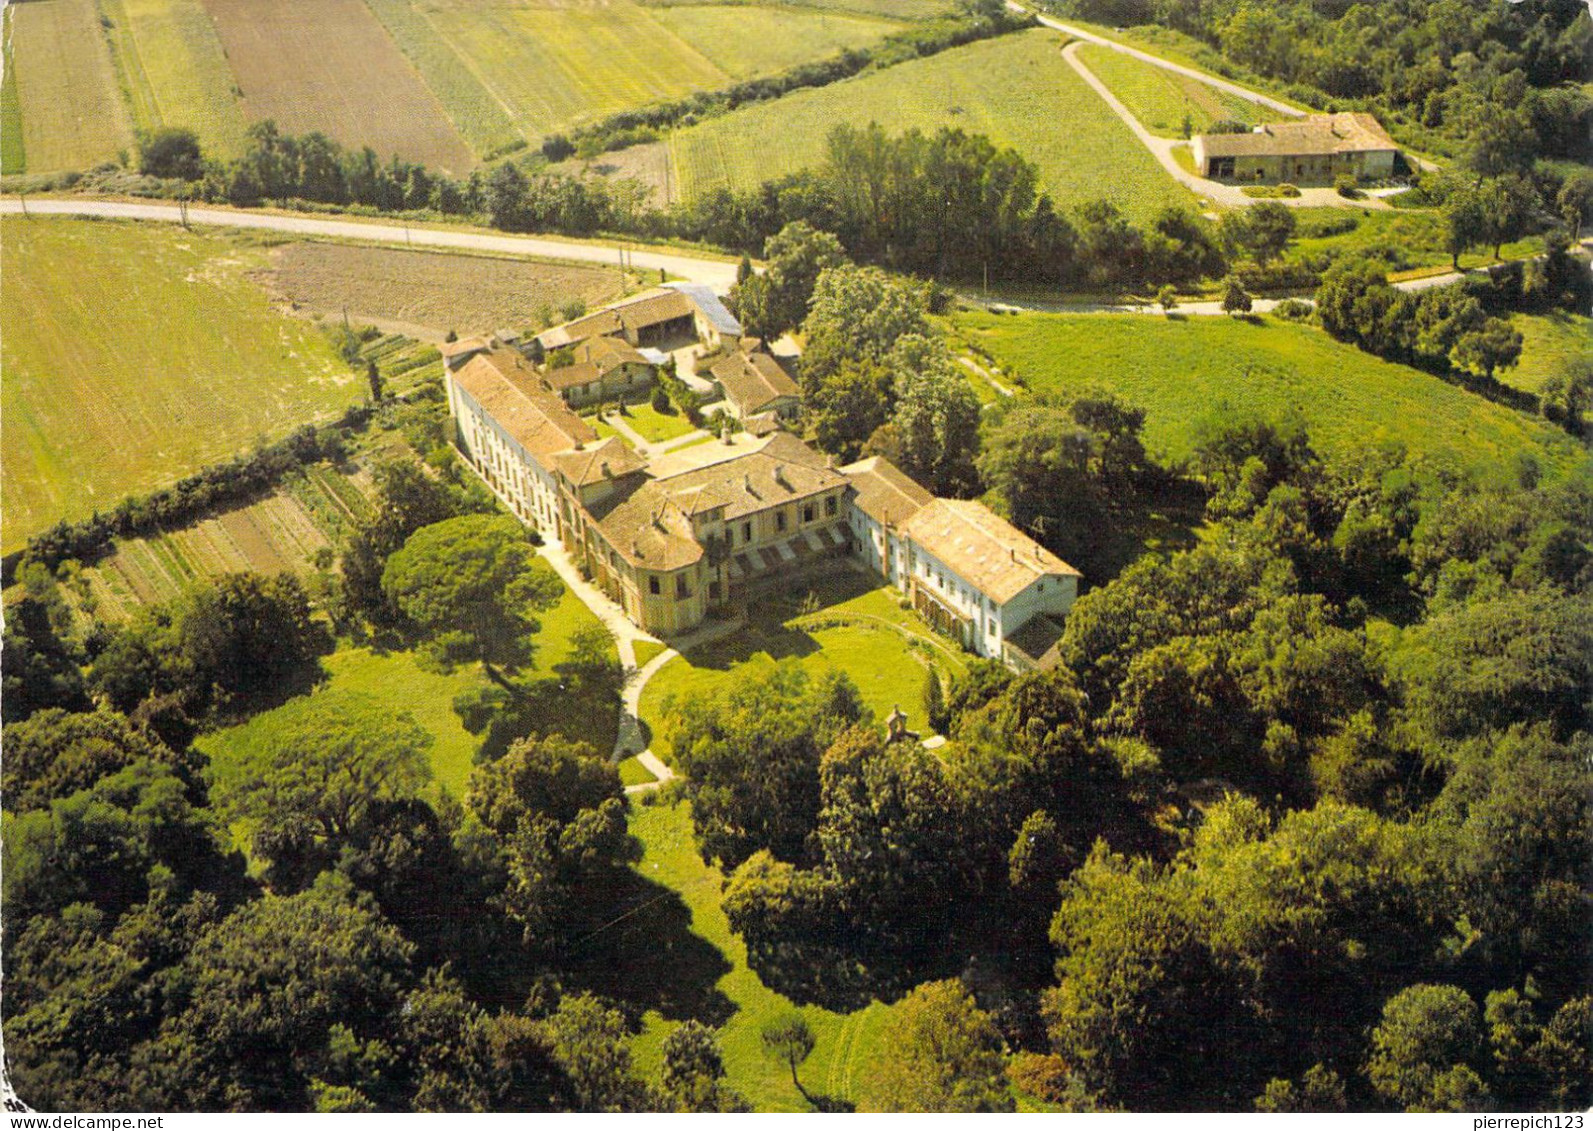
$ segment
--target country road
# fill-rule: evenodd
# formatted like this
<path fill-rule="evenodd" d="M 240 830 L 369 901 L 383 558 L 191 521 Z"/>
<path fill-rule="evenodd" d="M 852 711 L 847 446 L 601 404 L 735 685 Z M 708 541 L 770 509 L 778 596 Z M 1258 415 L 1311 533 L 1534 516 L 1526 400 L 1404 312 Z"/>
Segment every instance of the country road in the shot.
<path fill-rule="evenodd" d="M 1163 69 L 1187 76 L 1217 89 L 1291 117 L 1305 117 L 1308 112 L 1289 104 L 1234 83 L 1213 76 L 1207 73 L 1109 39 L 1082 28 L 1029 9 L 1013 0 L 1008 0 L 1008 7 L 1015 11 L 1032 13 L 1040 24 L 1082 40 L 1107 47 Z"/>
<path fill-rule="evenodd" d="M 192 206 L 187 208 L 187 223 L 278 231 L 310 236 L 334 237 L 415 247 L 493 252 L 619 266 L 621 250 L 611 245 L 511 235 L 500 235 L 410 226 L 391 222 L 369 222 Z M 0 198 L 0 214 L 60 215 L 129 219 L 180 223 L 183 211 L 175 204 L 102 201 L 87 199 L 30 199 Z M 624 250 L 625 262 L 631 267 L 661 271 L 692 282 L 706 284 L 723 294 L 734 284 L 737 266 L 734 261 L 695 257 L 663 250 Z"/>

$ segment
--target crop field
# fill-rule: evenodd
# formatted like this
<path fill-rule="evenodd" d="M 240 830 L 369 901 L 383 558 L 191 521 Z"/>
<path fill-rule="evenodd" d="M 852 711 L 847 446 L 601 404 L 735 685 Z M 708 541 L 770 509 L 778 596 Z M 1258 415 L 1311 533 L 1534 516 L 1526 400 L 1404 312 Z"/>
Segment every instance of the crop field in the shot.
<path fill-rule="evenodd" d="M 1562 312 L 1547 315 L 1514 315 L 1512 325 L 1523 334 L 1522 354 L 1518 365 L 1499 374 L 1501 381 L 1528 392 L 1539 393 L 1548 378 L 1566 375 L 1573 364 L 1593 359 L 1593 318 Z"/>
<path fill-rule="evenodd" d="M 207 155 L 226 158 L 244 151 L 246 122 L 225 52 L 201 0 L 100 0 L 118 74 L 137 127 L 152 131 L 162 126 L 194 129 Z"/>
<path fill-rule="evenodd" d="M 719 5 L 679 5 L 660 9 L 655 16 L 662 25 L 694 47 L 734 80 L 780 71 L 796 65 L 838 54 L 842 49 L 864 47 L 905 26 L 898 21 L 804 7 L 768 5 L 730 7 Z"/>
<path fill-rule="evenodd" d="M 594 307 L 622 296 L 627 282 L 620 269 L 487 256 L 296 241 L 271 250 L 269 272 L 260 276 L 270 290 L 284 301 L 306 311 L 340 318 L 345 310 L 352 321 L 400 323 L 437 339 L 451 329 L 463 335 L 506 327 L 525 328 L 533 323 L 544 306 L 557 310 L 561 304 L 576 297 Z"/>
<path fill-rule="evenodd" d="M 443 106 L 462 138 L 481 160 L 487 160 L 524 146 L 527 140 L 515 124 L 507 107 L 483 85 L 470 63 L 455 52 L 411 0 L 366 0 L 367 4 Z"/>
<path fill-rule="evenodd" d="M 1279 418 L 1298 410 L 1320 452 L 1346 452 L 1389 441 L 1403 442 L 1413 459 L 1474 470 L 1486 478 L 1505 473 L 1518 453 L 1534 453 L 1547 465 L 1566 466 L 1578 458 L 1578 446 L 1546 422 L 1490 401 L 1414 369 L 1390 363 L 1335 341 L 1318 329 L 1264 319 L 1194 318 L 1170 321 L 1130 315 L 992 315 L 973 312 L 955 319 L 960 334 L 989 352 L 1007 372 L 1020 375 L 1031 391 L 1067 395 L 1105 389 L 1146 410 L 1146 446 L 1164 459 L 1181 460 L 1191 455 L 1195 424 L 1217 409 L 1253 411 Z"/>
<path fill-rule="evenodd" d="M 631 0 L 598 0 L 593 4 L 572 5 L 559 0 L 476 3 L 465 0 L 415 0 L 428 21 L 511 117 L 515 126 L 527 139 L 536 139 L 616 111 L 727 84 L 727 74 Z"/>
<path fill-rule="evenodd" d="M 1060 56 L 1061 37 L 1052 31 L 1034 30 L 976 43 L 816 89 L 805 90 L 712 119 L 673 135 L 673 158 L 687 198 L 721 187 L 752 188 L 763 181 L 823 163 L 828 132 L 841 121 L 863 126 L 874 120 L 888 121 L 893 131 L 917 127 L 929 132 L 946 125 L 988 135 L 997 144 L 1015 147 L 1039 167 L 1042 185 L 1062 211 L 1103 196 L 1115 202 L 1130 218 L 1143 223 L 1167 205 L 1190 205 L 1194 199 L 1163 170 L 1126 127 Z"/>
<path fill-rule="evenodd" d="M 285 133 L 323 132 L 349 146 L 369 145 L 383 162 L 395 154 L 459 176 L 474 165 L 474 154 L 457 133 L 442 106 L 362 0 L 274 0 L 269 4 L 245 0 L 204 0 L 236 79 L 247 115 L 252 120 L 273 119 Z"/>
<path fill-rule="evenodd" d="M 87 169 L 98 163 L 116 159 L 119 151 L 132 145 L 131 125 L 119 96 L 110 54 L 94 0 L 31 0 L 27 3 L 7 5 L 7 83 L 15 63 L 15 80 L 12 94 L 7 96 L 3 127 L 8 132 L 20 127 L 21 149 L 7 151 L 6 170 L 15 172 L 15 162 L 25 159 L 26 171 L 35 173 Z"/>
<path fill-rule="evenodd" d="M 778 6 L 868 16 L 907 21 L 928 19 L 947 15 L 955 11 L 958 6 L 956 0 L 780 0 Z M 746 0 L 641 0 L 646 6 L 663 9 L 682 7 L 715 6 L 730 7 L 743 6 Z"/>
<path fill-rule="evenodd" d="M 1152 133 L 1166 137 L 1185 136 L 1182 126 L 1187 115 L 1193 134 L 1203 132 L 1215 122 L 1224 119 L 1253 124 L 1277 118 L 1278 114 L 1247 100 L 1216 89 L 1190 77 L 1156 67 L 1110 48 L 1086 43 L 1078 49 L 1078 57 Z"/>
<path fill-rule="evenodd" d="M 81 573 L 93 602 L 84 608 L 100 621 L 124 621 L 141 606 L 168 601 L 195 586 L 228 572 L 250 571 L 270 575 L 286 572 L 310 574 L 317 551 L 333 547 L 341 531 L 366 510 L 372 482 L 362 467 L 343 471 L 317 464 L 292 477 L 281 489 L 260 501 L 214 515 L 186 527 L 152 536 L 117 541 L 114 552 Z"/>
<path fill-rule="evenodd" d="M 248 273 L 264 266 L 264 253 L 228 238 L 162 226 L 7 216 L 0 224 L 5 253 L 0 269 L 0 478 L 4 494 L 3 546 L 7 552 L 60 519 L 80 519 L 128 494 L 148 491 L 304 423 L 329 417 L 364 395 L 364 388 L 315 327 L 278 313 Z"/>
<path fill-rule="evenodd" d="M 25 172 L 26 159 L 20 101 L 12 53 L 13 6 L 0 9 L 0 51 L 4 53 L 0 60 L 0 112 L 0 174 L 13 174 Z"/>

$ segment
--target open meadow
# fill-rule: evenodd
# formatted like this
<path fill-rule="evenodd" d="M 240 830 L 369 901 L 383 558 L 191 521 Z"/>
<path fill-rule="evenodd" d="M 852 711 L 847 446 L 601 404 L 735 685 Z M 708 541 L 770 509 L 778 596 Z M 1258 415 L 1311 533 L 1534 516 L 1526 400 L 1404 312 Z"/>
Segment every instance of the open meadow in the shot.
<path fill-rule="evenodd" d="M 1135 315 L 995 315 L 971 313 L 956 318 L 957 330 L 1035 392 L 1066 397 L 1092 390 L 1111 392 L 1146 410 L 1146 447 L 1165 460 L 1189 458 L 1197 424 L 1216 410 L 1252 411 L 1278 418 L 1299 412 L 1318 451 L 1343 453 L 1391 441 L 1403 443 L 1415 460 L 1473 470 L 1485 479 L 1511 474 L 1517 454 L 1533 454 L 1545 465 L 1565 467 L 1579 458 L 1579 446 L 1547 422 L 1488 400 L 1420 371 L 1380 359 L 1334 340 L 1320 330 L 1263 317 L 1249 320 L 1209 317 L 1165 320 Z"/>
<path fill-rule="evenodd" d="M 252 120 L 273 119 L 284 133 L 305 133 L 316 129 L 351 147 L 370 146 L 384 162 L 395 155 L 459 176 L 469 171 L 476 158 L 451 123 L 442 106 L 362 0 L 276 0 L 268 5 L 242 0 L 204 0 L 231 66 L 248 117 Z"/>
<path fill-rule="evenodd" d="M 1510 322 L 1523 336 L 1522 354 L 1518 365 L 1500 374 L 1500 379 L 1513 387 L 1535 394 L 1541 392 L 1546 381 L 1552 377 L 1566 377 L 1574 364 L 1588 364 L 1593 357 L 1593 317 L 1559 311 L 1546 315 L 1516 314 Z"/>
<path fill-rule="evenodd" d="M 269 290 L 283 301 L 307 312 L 340 319 L 345 310 L 351 321 L 398 323 L 438 340 L 451 329 L 463 335 L 505 328 L 526 329 L 548 308 L 555 318 L 562 303 L 579 298 L 591 308 L 622 296 L 628 280 L 618 268 L 534 261 L 517 258 L 295 241 L 272 249 L 269 270 L 259 276 Z"/>
<path fill-rule="evenodd" d="M 689 198 L 723 187 L 747 190 L 769 179 L 823 163 L 828 132 L 838 123 L 888 122 L 892 133 L 916 127 L 929 132 L 945 125 L 987 135 L 997 144 L 1015 147 L 1039 167 L 1042 187 L 1063 211 L 1097 198 L 1111 199 L 1134 221 L 1144 222 L 1168 205 L 1192 205 L 1193 197 L 1166 173 L 1108 107 L 1060 57 L 1063 37 L 1052 31 L 1032 30 L 980 42 L 819 88 L 799 91 L 774 101 L 752 105 L 674 133 L 670 145 L 683 193 Z"/>
<path fill-rule="evenodd" d="M 9 133 L 19 131 L 20 147 L 6 149 L 5 172 L 25 171 L 36 173 L 85 169 L 115 158 L 133 143 L 131 124 L 119 94 L 109 50 L 94 0 L 31 0 L 6 6 L 6 82 L 13 92 L 5 96 L 5 112 L 0 128 Z"/>
<path fill-rule="evenodd" d="M 949 15 L 957 10 L 958 0 L 775 0 L 775 6 L 824 12 L 876 17 L 897 20 L 923 20 Z M 745 0 L 640 0 L 648 7 L 662 9 L 685 7 L 736 7 L 745 5 Z"/>
<path fill-rule="evenodd" d="M 4 503 L 3 547 L 7 553 L 60 519 L 81 519 L 129 494 L 149 491 L 301 424 L 331 417 L 366 394 L 364 388 L 315 327 L 277 312 L 249 273 L 264 267 L 264 251 L 224 236 L 163 226 L 7 216 L 0 224 L 5 253 L 0 275 L 0 403 L 5 425 L 0 441 Z"/>
<path fill-rule="evenodd" d="M 1442 214 L 1436 209 L 1395 208 L 1382 210 L 1343 208 L 1304 208 L 1295 210 L 1298 232 L 1283 256 L 1287 260 L 1313 260 L 1325 254 L 1344 255 L 1366 255 L 1383 260 L 1393 278 L 1399 278 L 1403 272 L 1422 274 L 1451 267 L 1451 254 L 1444 248 L 1445 226 Z M 1534 236 L 1502 245 L 1504 258 L 1515 258 L 1542 253 L 1542 240 Z M 1464 253 L 1460 258 L 1461 268 L 1470 269 L 1494 262 L 1491 248 Z"/>
<path fill-rule="evenodd" d="M 246 121 L 225 51 L 201 0 L 98 0 L 104 16 L 120 83 L 137 127 L 150 132 L 162 127 L 186 127 L 196 132 L 207 155 L 227 159 L 244 151 Z"/>
<path fill-rule="evenodd" d="M 1188 137 L 1183 128 L 1187 116 L 1191 134 L 1204 132 L 1216 121 L 1229 120 L 1252 124 L 1276 119 L 1279 115 L 1250 101 L 1219 90 L 1190 77 L 1149 64 L 1111 48 L 1085 43 L 1079 48 L 1078 57 L 1151 133 L 1166 137 Z"/>

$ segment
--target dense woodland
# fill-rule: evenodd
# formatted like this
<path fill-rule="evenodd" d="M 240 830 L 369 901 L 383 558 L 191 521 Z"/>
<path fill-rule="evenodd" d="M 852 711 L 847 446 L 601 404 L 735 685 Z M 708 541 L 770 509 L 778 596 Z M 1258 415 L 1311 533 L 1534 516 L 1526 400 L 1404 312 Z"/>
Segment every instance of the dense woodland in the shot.
<path fill-rule="evenodd" d="M 722 906 L 763 982 L 801 1003 L 896 1002 L 888 1063 L 864 1103 L 885 1110 L 1010 1111 L 1016 1093 L 1064 1110 L 1571 1110 L 1593 1105 L 1593 465 L 1547 466 L 1531 455 L 1472 476 L 1385 445 L 1326 455 L 1298 421 L 1212 406 L 1189 461 L 1167 465 L 1146 451 L 1144 410 L 1109 394 L 1023 395 L 983 411 L 940 330 L 950 293 L 925 278 L 973 261 L 1052 283 L 1137 286 L 1266 270 L 1291 239 L 1293 216 L 1262 205 L 1218 226 L 1172 211 L 1141 232 L 1103 205 L 1055 215 L 1023 157 L 957 131 L 894 136 L 878 129 L 836 131 L 824 170 L 658 222 L 753 254 L 731 298 L 750 331 L 802 331 L 805 434 L 840 459 L 883 453 L 937 494 L 983 498 L 1087 575 L 1052 671 L 1019 675 L 991 662 L 925 684 L 921 711 L 948 746 L 888 741 L 845 675 L 815 679 L 793 663 L 668 709 L 667 728 L 700 855 L 725 870 Z M 538 663 L 534 634 L 560 591 L 524 534 L 452 457 L 436 393 L 402 405 L 373 388 L 373 415 L 411 447 L 379 465 L 374 509 L 340 545 L 337 566 L 307 580 L 233 575 L 122 625 L 86 624 L 67 607 L 76 551 L 243 493 L 292 459 L 337 457 L 340 436 L 314 433 L 42 541 L 18 565 L 3 649 L 5 1044 L 12 1084 L 27 1102 L 54 1109 L 726 1111 L 747 1106 L 726 1081 L 711 1008 L 685 1000 L 651 1079 L 631 1062 L 637 1011 L 606 995 L 618 967 L 587 945 L 605 922 L 665 893 L 636 871 L 631 807 L 606 753 L 569 738 L 573 720 L 616 708 L 621 674 L 597 637 L 550 670 Z M 1260 72 L 1435 120 L 1540 111 L 1584 38 L 1563 4 L 1287 5 L 1070 0 L 1078 17 L 1179 26 Z M 1494 375 L 1520 352 L 1508 312 L 1587 306 L 1587 279 L 1565 247 L 1593 203 L 1550 159 L 1506 169 L 1473 158 L 1463 174 L 1422 184 L 1444 202 L 1457 252 L 1516 228 L 1548 231 L 1548 255 L 1512 273 L 1414 295 L 1394 289 L 1375 258 L 1322 264 L 1317 318 L 1334 337 L 1504 399 Z M 488 212 L 501 227 L 619 228 L 603 188 L 507 167 L 463 185 L 261 126 L 248 156 L 222 167 L 175 134 L 144 157 L 220 196 L 303 199 Z M 425 733 L 400 703 L 313 688 L 335 639 L 416 649 L 434 669 L 479 668 L 487 687 L 453 704 L 482 749 L 463 798 L 431 788 Z M 282 706 L 275 736 L 220 773 L 195 735 Z M 1545 412 L 1583 436 L 1593 374 L 1583 367 L 1545 391 Z M 1187 520 L 1187 548 L 1124 555 L 1124 535 L 1167 513 Z M 766 1049 L 796 1074 L 814 1039 L 798 1016 L 764 1031 Z M 1417 99 L 1398 60 L 1438 43 L 1449 68 Z M 1247 55 L 1257 21 L 1293 45 L 1287 59 Z M 1514 102 L 1476 93 L 1519 80 L 1533 92 Z M 1324 58 L 1357 60 L 1355 74 L 1327 73 Z M 1483 125 L 1454 129 L 1480 153 Z M 1568 156 L 1544 131 L 1538 158 Z"/>

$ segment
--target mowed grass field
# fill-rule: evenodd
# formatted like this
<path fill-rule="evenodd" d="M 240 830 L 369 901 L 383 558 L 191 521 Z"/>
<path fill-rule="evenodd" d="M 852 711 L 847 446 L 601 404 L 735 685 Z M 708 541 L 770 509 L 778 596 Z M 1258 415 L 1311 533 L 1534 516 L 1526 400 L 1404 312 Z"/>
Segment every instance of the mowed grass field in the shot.
<path fill-rule="evenodd" d="M 1014 146 L 1039 167 L 1042 187 L 1063 211 L 1099 197 L 1114 200 L 1134 221 L 1146 221 L 1167 205 L 1193 205 L 1193 197 L 1158 165 L 1135 137 L 1059 55 L 1063 37 L 1052 31 L 1034 30 L 980 42 L 817 89 L 803 91 L 715 118 L 672 135 L 673 159 L 685 195 L 690 198 L 724 186 L 741 190 L 824 161 L 827 135 L 837 123 L 887 122 L 893 132 L 915 127 L 929 132 L 946 125 L 989 136 L 996 144 Z"/>
<path fill-rule="evenodd" d="M 452 707 L 456 696 L 485 687 L 487 680 L 478 665 L 464 665 L 447 674 L 428 670 L 410 650 L 381 651 L 363 647 L 344 646 L 320 661 L 327 680 L 316 690 L 337 689 L 365 693 L 391 704 L 395 713 L 407 710 L 435 742 L 429 753 L 434 787 L 463 800 L 480 739 L 466 730 Z M 201 736 L 194 745 L 211 759 L 214 774 L 224 781 L 245 753 L 278 726 L 278 710 L 265 711 L 244 723 Z M 573 633 L 601 622 L 568 590 L 558 605 L 544 616 L 538 641 L 537 666 L 545 671 L 568 656 Z"/>
<path fill-rule="evenodd" d="M 826 670 L 842 670 L 856 682 L 863 702 L 881 723 L 898 704 L 918 724 L 922 724 L 921 696 L 931 664 L 945 675 L 963 669 L 962 651 L 936 634 L 916 613 L 899 608 L 899 594 L 875 577 L 849 571 L 833 577 L 795 583 L 790 592 L 765 594 L 749 612 L 746 630 L 695 649 L 665 664 L 643 688 L 638 714 L 651 732 L 651 750 L 667 761 L 673 757 L 667 734 L 667 704 L 673 699 L 705 696 L 769 670 L 780 658 L 795 657 L 814 675 Z M 798 604 L 810 591 L 817 596 L 818 612 L 803 612 Z"/>
<path fill-rule="evenodd" d="M 779 0 L 780 6 L 818 11 L 869 16 L 899 20 L 922 20 L 948 15 L 958 8 L 957 0 Z M 731 7 L 744 5 L 747 0 L 640 0 L 648 7 L 663 9 L 706 6 Z"/>
<path fill-rule="evenodd" d="M 237 96 L 231 67 L 202 0 L 98 0 L 105 19 L 118 75 L 136 125 L 147 132 L 163 127 L 184 127 L 195 130 L 207 155 L 228 158 L 244 152 L 247 122 Z"/>
<path fill-rule="evenodd" d="M 228 59 L 250 120 L 273 119 L 284 132 L 296 134 L 319 130 L 349 146 L 370 146 L 383 162 L 396 155 L 458 176 L 471 170 L 476 157 L 460 136 L 437 99 L 362 0 L 204 0 Z"/>
<path fill-rule="evenodd" d="M 668 976 L 693 986 L 711 979 L 711 993 L 724 996 L 703 1020 L 716 1026 L 728 1085 L 743 1094 L 757 1111 L 812 1111 L 791 1082 L 788 1068 L 764 1054 L 760 1030 L 769 1021 L 798 1009 L 790 1000 L 767 986 L 747 964 L 745 944 L 732 932 L 720 904 L 723 874 L 702 862 L 693 842 L 688 805 L 633 806 L 629 826 L 645 850 L 635 869 L 647 880 L 677 893 L 688 919 L 684 925 L 674 919 L 681 906 L 669 900 L 643 906 L 613 928 L 603 950 L 622 960 L 628 949 L 652 950 L 684 928 L 696 945 L 672 947 Z M 809 1005 L 799 1010 L 817 1040 L 812 1054 L 798 1072 L 808 1091 L 855 1102 L 885 1055 L 881 1037 L 892 1008 L 877 1002 L 847 1014 Z M 644 1076 L 655 1077 L 662 1065 L 662 1042 L 684 1019 L 667 1018 L 656 1007 L 644 1013 L 643 1030 L 632 1042 L 633 1056 Z"/>
<path fill-rule="evenodd" d="M 843 49 L 864 47 L 905 26 L 901 21 L 804 7 L 771 4 L 755 6 L 675 5 L 659 9 L 655 17 L 674 34 L 697 49 L 733 80 L 775 72 L 809 61 L 837 54 Z"/>
<path fill-rule="evenodd" d="M 248 274 L 264 266 L 264 253 L 223 237 L 162 226 L 7 216 L 0 223 L 0 402 L 0 470 L 4 515 L 0 544 L 9 553 L 30 536 L 62 519 L 79 519 L 132 493 L 146 492 L 306 422 L 333 416 L 366 392 L 318 330 L 277 312 Z"/>
<path fill-rule="evenodd" d="M 0 67 L 4 69 L 0 76 L 0 174 L 15 174 L 25 172 L 26 159 L 19 93 L 12 53 L 12 36 L 14 5 L 0 10 L 0 54 Z"/>
<path fill-rule="evenodd" d="M 1298 232 L 1285 254 L 1285 259 L 1310 259 L 1326 252 L 1380 256 L 1391 265 L 1391 275 L 1398 278 L 1403 270 L 1427 274 L 1429 268 L 1449 268 L 1452 256 L 1444 249 L 1445 227 L 1442 215 L 1435 209 L 1356 210 L 1340 208 L 1305 208 L 1295 210 Z M 1537 236 L 1503 245 L 1502 254 L 1506 259 L 1541 253 L 1542 243 Z M 1465 253 L 1459 258 L 1462 269 L 1482 266 L 1494 261 L 1491 248 Z"/>
<path fill-rule="evenodd" d="M 1298 411 L 1319 452 L 1348 452 L 1389 441 L 1403 442 L 1412 458 L 1471 470 L 1485 478 L 1512 474 L 1516 454 L 1533 453 L 1549 466 L 1567 466 L 1580 456 L 1579 446 L 1545 421 L 1497 404 L 1420 371 L 1385 361 L 1334 340 L 1318 329 L 1259 318 L 1253 322 L 1214 317 L 1171 320 L 1112 314 L 1004 316 L 974 313 L 957 316 L 956 328 L 1035 392 L 1070 396 L 1090 390 L 1109 391 L 1146 410 L 1146 447 L 1164 459 L 1181 460 L 1190 456 L 1197 422 L 1224 408 L 1279 417 Z"/>
<path fill-rule="evenodd" d="M 85 169 L 117 158 L 119 151 L 131 147 L 133 138 L 129 117 L 119 95 L 109 49 L 94 0 L 32 0 L 7 6 L 7 85 L 14 65 L 16 80 L 0 125 L 7 133 L 20 129 L 21 149 L 6 151 L 6 172 L 24 171 L 16 166 L 23 161 L 26 171 L 37 173 Z"/>
<path fill-rule="evenodd" d="M 1511 323 L 1524 337 L 1519 365 L 1500 374 L 1501 381 L 1528 392 L 1539 393 L 1548 378 L 1565 376 L 1573 365 L 1593 359 L 1593 318 L 1562 312 L 1546 315 L 1514 315 Z"/>
<path fill-rule="evenodd" d="M 1165 137 L 1182 137 L 1186 115 L 1193 133 L 1204 132 L 1215 122 L 1224 119 L 1252 124 L 1276 119 L 1278 114 L 1245 99 L 1223 92 L 1188 76 L 1162 69 L 1107 47 L 1085 43 L 1078 50 L 1078 59 L 1093 72 L 1150 132 Z"/>
<path fill-rule="evenodd" d="M 620 269 L 487 256 L 295 241 L 270 252 L 270 271 L 260 276 L 274 294 L 304 310 L 340 317 L 345 309 L 352 320 L 400 322 L 441 335 L 453 328 L 459 335 L 530 326 L 544 305 L 556 311 L 563 302 L 579 297 L 591 308 L 620 297 L 628 281 Z"/>

